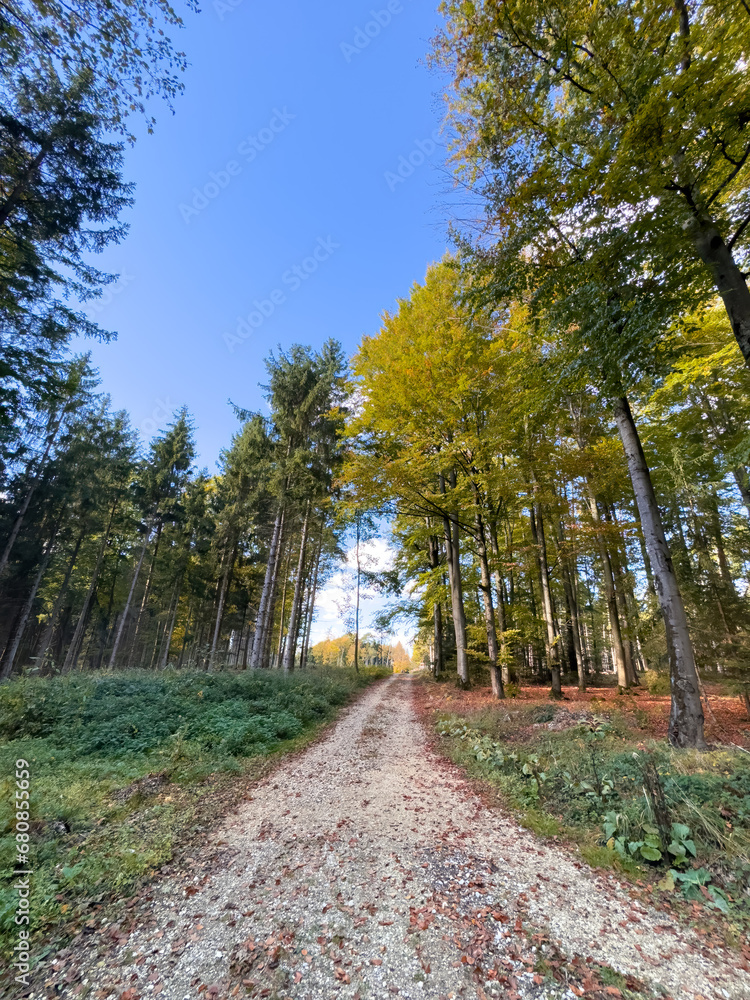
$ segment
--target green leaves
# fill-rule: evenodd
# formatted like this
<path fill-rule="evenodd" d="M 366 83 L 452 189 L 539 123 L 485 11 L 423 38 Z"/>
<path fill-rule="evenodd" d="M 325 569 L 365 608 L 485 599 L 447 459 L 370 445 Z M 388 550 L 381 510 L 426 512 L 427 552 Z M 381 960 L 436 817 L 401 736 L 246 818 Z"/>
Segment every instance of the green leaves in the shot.
<path fill-rule="evenodd" d="M 602 827 L 605 841 L 610 849 L 617 851 L 623 858 L 628 855 L 655 863 L 665 859 L 665 848 L 657 828 L 651 824 L 645 823 L 641 826 L 642 839 L 626 840 L 625 834 L 620 829 L 626 825 L 625 817 L 611 810 L 603 816 Z M 674 821 L 671 825 L 671 841 L 666 849 L 667 855 L 672 855 L 671 863 L 676 866 L 688 864 L 688 855 L 696 858 L 696 848 L 694 842 L 690 837 L 690 829 L 687 825 Z M 687 881 L 695 883 L 696 878 L 695 874 L 686 873 Z"/>
<path fill-rule="evenodd" d="M 690 837 L 690 829 L 687 825 L 679 823 L 672 823 L 671 828 L 672 839 L 666 850 L 673 855 L 673 865 L 682 865 L 688 863 L 688 854 L 692 857 L 696 857 L 696 848 L 694 842 Z"/>
<path fill-rule="evenodd" d="M 670 875 L 674 883 L 680 883 L 683 895 L 688 899 L 702 902 L 726 914 L 729 910 L 729 900 L 727 894 L 718 887 L 711 884 L 711 873 L 704 868 L 699 868 L 681 872 L 670 870 Z"/>
<path fill-rule="evenodd" d="M 639 848 L 641 856 L 647 860 L 655 862 L 662 859 L 662 853 L 656 846 L 645 844 Z"/>

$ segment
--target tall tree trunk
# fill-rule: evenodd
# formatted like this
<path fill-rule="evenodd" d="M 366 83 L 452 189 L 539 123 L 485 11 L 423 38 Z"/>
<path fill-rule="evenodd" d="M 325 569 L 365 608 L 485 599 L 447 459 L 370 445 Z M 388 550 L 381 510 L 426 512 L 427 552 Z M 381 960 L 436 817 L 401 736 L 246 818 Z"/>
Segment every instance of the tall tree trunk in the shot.
<path fill-rule="evenodd" d="M 669 742 L 678 747 L 705 748 L 703 707 L 700 699 L 698 677 L 684 606 L 672 562 L 649 470 L 627 397 L 621 397 L 615 401 L 615 416 L 626 457 L 639 511 L 644 536 L 654 572 L 656 589 L 665 624 L 670 665 L 671 707 L 669 726 Z"/>
<path fill-rule="evenodd" d="M 434 600 L 433 605 L 433 638 L 434 648 L 432 668 L 434 677 L 440 676 L 444 669 L 442 608 L 440 600 Z M 440 566 L 440 545 L 436 536 L 430 535 L 428 539 L 428 557 L 431 569 L 436 572 Z M 429 517 L 426 522 L 430 525 Z"/>
<path fill-rule="evenodd" d="M 530 525 L 535 546 L 536 559 L 541 590 L 543 613 L 546 629 L 546 654 L 547 664 L 551 674 L 551 697 L 558 699 L 562 697 L 561 676 L 558 643 L 558 637 L 555 633 L 553 609 L 548 567 L 546 544 L 542 514 L 539 505 L 535 504 L 531 507 Z"/>
<path fill-rule="evenodd" d="M 188 600 L 188 606 L 186 616 L 182 642 L 176 665 L 176 669 L 180 669 L 184 661 L 188 637 L 192 623 L 193 609 L 193 598 L 191 594 Z"/>
<path fill-rule="evenodd" d="M 160 523 L 157 529 L 154 551 L 150 563 L 143 594 L 131 642 L 131 646 L 128 658 L 128 667 L 131 664 L 136 648 L 144 613 L 150 595 L 154 569 L 160 545 L 160 541 L 163 529 L 163 523 Z"/>
<path fill-rule="evenodd" d="M 717 292 L 722 298 L 731 327 L 746 363 L 750 365 L 750 294 L 745 277 L 735 260 L 732 251 L 725 243 L 714 221 L 706 215 L 696 215 L 689 231 L 698 254 L 711 273 Z"/>
<path fill-rule="evenodd" d="M 621 535 L 619 544 L 613 545 L 612 558 L 615 587 L 621 618 L 627 625 L 628 633 L 625 639 L 626 665 L 632 686 L 640 686 L 640 681 L 638 677 L 637 662 L 642 660 L 638 643 L 639 621 L 639 614 L 628 564 L 627 550 L 624 539 Z M 605 515 L 608 522 L 616 526 L 619 524 L 615 507 L 605 506 Z"/>
<path fill-rule="evenodd" d="M 499 699 L 504 698 L 503 682 L 498 665 L 498 644 L 489 565 L 487 553 L 486 537 L 484 523 L 478 505 L 479 501 L 477 497 L 477 506 L 475 516 L 477 551 L 480 568 L 481 592 L 487 638 L 489 667 L 492 691 L 494 696 Z"/>
<path fill-rule="evenodd" d="M 626 658 L 621 631 L 617 605 L 617 599 L 610 555 L 603 531 L 596 497 L 590 485 L 586 483 L 586 492 L 592 519 L 595 529 L 602 570 L 602 577 L 610 626 L 612 653 L 618 680 L 618 686 L 622 691 L 630 687 Z"/>
<path fill-rule="evenodd" d="M 56 418 L 51 418 L 48 424 L 48 433 L 44 452 L 40 459 L 20 509 L 0 557 L 0 576 L 1 578 L 7 566 L 14 546 L 23 524 L 31 502 L 42 476 L 47 459 L 60 427 L 63 417 L 68 410 L 69 406 L 65 405 Z"/>
<path fill-rule="evenodd" d="M 504 582 L 501 570 L 501 560 L 496 522 L 491 519 L 489 527 L 490 540 L 493 556 L 493 572 L 497 594 L 497 621 L 499 633 L 501 668 L 501 676 L 503 688 L 511 682 L 510 669 L 505 634 L 507 626 L 504 602 Z"/>
<path fill-rule="evenodd" d="M 164 641 L 159 663 L 160 669 L 164 669 L 168 666 L 169 654 L 181 595 L 184 582 L 186 569 L 182 571 L 175 585 L 175 591 L 171 608 L 167 627 L 165 632 Z"/>
<path fill-rule="evenodd" d="M 296 577 L 289 624 L 286 648 L 284 652 L 283 670 L 286 675 L 294 670 L 295 666 L 305 573 L 305 565 L 311 504 L 309 499 L 306 506 L 302 529 Z"/>
<path fill-rule="evenodd" d="M 273 594 L 275 587 L 276 564 L 283 530 L 284 518 L 284 508 L 281 504 L 276 515 L 268 556 L 262 592 L 257 614 L 250 665 L 251 670 L 261 667 L 266 642 L 266 638 L 270 630 L 270 621 L 273 611 Z"/>
<path fill-rule="evenodd" d="M 569 614 L 570 628 L 570 633 L 573 645 L 573 651 L 578 677 L 578 688 L 582 691 L 586 691 L 585 662 L 583 652 L 577 601 L 573 576 L 570 570 L 570 559 L 565 547 L 565 535 L 563 523 L 561 519 L 557 523 L 557 538 L 559 559 L 561 567 L 564 593 Z"/>
<path fill-rule="evenodd" d="M 120 643 L 129 612 L 135 590 L 143 562 L 149 542 L 150 530 L 147 530 L 139 559 L 134 571 L 126 603 L 121 616 L 109 662 L 109 670 L 114 669 Z"/>
<path fill-rule="evenodd" d="M 54 549 L 55 532 L 46 547 L 30 592 L 28 596 L 17 624 L 13 640 L 0 670 L 0 681 L 5 680 L 9 677 L 12 671 L 41 582 L 51 560 Z"/>
<path fill-rule="evenodd" d="M 750 515 L 750 477 L 745 466 L 739 466 L 733 470 L 733 476 L 747 511 Z"/>
<path fill-rule="evenodd" d="M 361 569 L 360 556 L 360 516 L 357 511 L 356 518 L 356 544 L 355 548 L 356 562 L 356 585 L 355 608 L 355 631 L 354 654 L 354 664 L 355 672 L 359 673 L 359 624 L 360 602 Z"/>
<path fill-rule="evenodd" d="M 78 651 L 82 642 L 88 621 L 91 602 L 97 587 L 99 578 L 114 517 L 115 509 L 117 504 L 115 503 L 110 516 L 109 522 L 102 538 L 89 587 L 81 610 L 73 637 L 70 642 L 62 670 L 66 674 L 74 665 L 78 657 Z"/>
<path fill-rule="evenodd" d="M 321 555 L 323 543 L 324 515 L 321 515 L 319 536 L 315 552 L 312 584 L 309 591 L 304 637 L 301 656 L 300 669 L 305 669 L 307 665 L 317 590 Z"/>
<path fill-rule="evenodd" d="M 711 529 L 716 549 L 721 578 L 727 588 L 734 593 L 734 583 L 730 571 L 722 531 L 718 497 L 715 490 L 712 490 L 709 501 Z"/>
<path fill-rule="evenodd" d="M 700 403 L 714 432 L 712 436 L 717 446 L 722 447 L 724 436 L 735 434 L 738 428 L 733 424 L 735 423 L 730 414 L 726 411 L 722 400 L 715 408 L 706 392 L 699 390 L 697 394 Z M 745 465 L 739 464 L 731 471 L 747 513 L 750 515 L 750 476 Z"/>
<path fill-rule="evenodd" d="M 214 670 L 217 650 L 225 604 L 236 553 L 236 543 L 227 546 L 224 571 L 222 576 L 218 600 L 218 604 L 209 660 L 209 672 Z"/>
<path fill-rule="evenodd" d="M 460 685 L 466 689 L 469 685 L 468 650 L 467 651 L 466 625 L 460 564 L 460 538 L 458 526 L 449 515 L 445 514 L 443 520 L 447 562 L 457 657 L 457 671 Z M 445 479 L 441 473 L 439 479 L 441 494 L 446 495 Z"/>
<path fill-rule="evenodd" d="M 284 641 L 285 637 L 285 631 L 284 627 L 286 614 L 286 602 L 289 580 L 289 569 L 291 560 L 292 550 L 289 546 L 284 564 L 283 579 L 283 584 L 281 602 L 276 659 L 276 666 L 281 665 L 285 647 Z"/>
<path fill-rule="evenodd" d="M 39 644 L 36 657 L 39 670 L 43 672 L 45 659 L 52 637 L 56 620 L 65 597 L 71 576 L 75 566 L 79 551 L 87 530 L 87 525 L 85 524 L 78 536 L 71 556 L 68 562 L 62 583 L 58 592 L 41 640 Z"/>

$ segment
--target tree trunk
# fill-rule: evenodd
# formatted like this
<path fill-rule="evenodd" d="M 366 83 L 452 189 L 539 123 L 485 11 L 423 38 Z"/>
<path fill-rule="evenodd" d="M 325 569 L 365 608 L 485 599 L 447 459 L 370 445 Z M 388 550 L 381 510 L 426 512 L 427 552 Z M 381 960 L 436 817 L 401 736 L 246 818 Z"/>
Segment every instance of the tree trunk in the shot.
<path fill-rule="evenodd" d="M 355 612 L 355 633 L 354 656 L 354 664 L 355 672 L 359 673 L 359 623 L 360 601 L 361 568 L 360 559 L 360 523 L 359 514 L 357 514 L 356 529 L 356 589 Z"/>
<path fill-rule="evenodd" d="M 711 519 L 711 528 L 716 548 L 718 562 L 722 581 L 729 590 L 734 593 L 734 586 L 726 554 L 720 518 L 718 497 L 715 490 L 711 490 L 709 502 Z"/>
<path fill-rule="evenodd" d="M 324 516 L 321 516 L 319 540 L 316 547 L 312 585 L 309 592 L 305 629 L 300 665 L 300 669 L 305 669 L 307 665 L 312 627 L 315 607 L 315 602 L 317 591 L 320 561 L 321 557 L 323 542 Z"/>
<path fill-rule="evenodd" d="M 273 603 L 272 599 L 275 588 L 275 576 L 277 556 L 280 544 L 284 520 L 284 507 L 280 506 L 275 518 L 274 527 L 270 544 L 263 587 L 257 615 L 250 664 L 250 669 L 256 669 L 261 666 L 267 635 L 270 630 L 270 618 L 273 608 Z"/>
<path fill-rule="evenodd" d="M 715 223 L 708 217 L 695 218 L 690 233 L 697 253 L 711 272 L 716 289 L 722 299 L 734 334 L 746 363 L 750 365 L 750 293 L 745 278 L 730 249 L 725 243 Z"/>
<path fill-rule="evenodd" d="M 109 670 L 114 669 L 117 655 L 125 624 L 127 619 L 140 572 L 146 552 L 148 546 L 150 531 L 147 531 L 140 556 L 134 572 L 125 606 L 118 627 L 112 651 L 109 662 Z"/>
<path fill-rule="evenodd" d="M 640 686 L 636 663 L 641 657 L 638 645 L 639 615 L 627 561 L 627 550 L 622 539 L 622 550 L 619 545 L 613 548 L 613 568 L 615 587 L 621 618 L 628 626 L 628 635 L 623 642 L 626 656 L 626 666 L 631 685 Z M 605 507 L 606 519 L 614 525 L 618 524 L 615 509 Z"/>
<path fill-rule="evenodd" d="M 176 589 L 167 628 L 165 634 L 163 648 L 159 663 L 160 669 L 165 669 L 168 664 L 169 656 L 174 628 L 179 606 L 180 599 L 185 577 L 185 570 L 176 582 Z"/>
<path fill-rule="evenodd" d="M 551 697 L 558 699 L 562 697 L 561 676 L 558 643 L 558 637 L 555 633 L 551 592 L 549 580 L 546 544 L 541 510 L 538 505 L 532 505 L 530 519 L 532 535 L 534 540 L 537 565 L 541 589 L 543 613 L 546 629 L 546 654 L 547 664 L 551 674 Z"/>
<path fill-rule="evenodd" d="M 589 506 L 596 533 L 596 537 L 602 566 L 602 581 L 604 588 L 610 627 L 611 637 L 612 653 L 617 675 L 618 686 L 622 691 L 630 687 L 625 652 L 623 644 L 617 605 L 617 599 L 612 568 L 611 560 L 602 528 L 597 501 L 591 486 L 587 483 L 586 489 Z"/>
<path fill-rule="evenodd" d="M 14 665 L 41 582 L 51 560 L 54 549 L 55 533 L 47 545 L 38 570 L 33 582 L 30 593 L 25 603 L 19 620 L 16 627 L 13 641 L 9 650 L 5 657 L 0 674 L 0 681 L 5 680 L 10 676 Z"/>
<path fill-rule="evenodd" d="M 684 606 L 675 573 L 647 463 L 627 397 L 621 397 L 615 401 L 615 416 L 622 441 L 638 506 L 644 537 L 654 573 L 656 590 L 665 624 L 670 665 L 671 707 L 669 726 L 669 740 L 675 746 L 705 749 L 703 709 L 700 698 L 697 671 Z"/>
<path fill-rule="evenodd" d="M 45 629 L 38 647 L 36 658 L 40 672 L 43 672 L 45 658 L 53 635 L 55 623 L 67 591 L 68 586 L 77 558 L 80 548 L 86 533 L 87 527 L 86 524 L 78 536 L 71 557 L 68 562 L 63 580 L 50 613 L 49 620 Z"/>
<path fill-rule="evenodd" d="M 305 564 L 310 512 L 311 505 L 309 500 L 306 506 L 301 536 L 296 578 L 291 610 L 286 646 L 283 663 L 284 674 L 294 672 L 298 640 L 298 635 L 301 613 L 302 598 L 304 590 Z"/>
<path fill-rule="evenodd" d="M 501 562 L 499 544 L 496 523 L 492 519 L 489 526 L 489 531 L 494 563 L 493 572 L 495 580 L 497 595 L 497 622 L 499 633 L 501 668 L 501 677 L 503 688 L 511 682 L 510 671 L 505 634 L 507 628 L 504 601 L 504 583 L 501 571 Z"/>
<path fill-rule="evenodd" d="M 582 646 L 576 594 L 572 575 L 570 571 L 568 554 L 565 550 L 565 539 L 563 523 L 559 520 L 557 526 L 557 536 L 559 557 L 561 566 L 563 587 L 570 618 L 570 632 L 572 640 L 574 657 L 578 676 L 578 686 L 581 691 L 586 691 L 585 663 Z"/>
<path fill-rule="evenodd" d="M 733 470 L 733 476 L 747 511 L 750 515 L 750 477 L 745 466 L 739 466 Z"/>
<path fill-rule="evenodd" d="M 45 464 L 60 427 L 63 417 L 68 410 L 69 404 L 61 409 L 59 416 L 47 425 L 52 428 L 48 433 L 45 450 L 39 461 L 39 465 L 34 474 L 21 507 L 14 523 L 9 537 L 0 556 L 0 578 L 5 571 L 13 549 L 31 502 L 44 470 Z"/>
<path fill-rule="evenodd" d="M 145 611 L 150 593 L 154 569 L 160 545 L 160 541 L 163 529 L 163 523 L 160 523 L 157 529 L 154 551 L 149 566 L 148 573 L 132 639 L 128 660 L 128 667 L 131 663 L 136 649 L 137 642 L 140 632 L 144 611 Z"/>
<path fill-rule="evenodd" d="M 67 673 L 74 665 L 78 656 L 78 650 L 82 642 L 88 619 L 91 602 L 97 586 L 105 554 L 114 515 L 114 508 L 113 508 L 109 523 L 102 539 L 89 587 L 81 610 L 73 637 L 70 643 L 62 669 L 62 673 Z"/>
<path fill-rule="evenodd" d="M 283 575 L 283 583 L 281 601 L 276 657 L 276 665 L 279 665 L 282 661 L 285 648 L 285 633 L 284 626 L 286 614 L 286 602 L 289 580 L 289 569 L 291 560 L 292 550 L 289 546 L 284 564 Z"/>
<path fill-rule="evenodd" d="M 209 672 L 214 670 L 218 643 L 225 604 L 236 553 L 236 544 L 233 544 L 227 547 L 226 563 L 222 577 L 219 595 L 216 619 L 212 640 L 209 662 Z"/>
<path fill-rule="evenodd" d="M 432 668 L 434 677 L 440 676 L 444 669 L 443 646 L 443 630 L 441 601 L 436 599 L 433 603 L 433 637 L 434 647 Z M 440 548 L 437 536 L 430 535 L 428 539 L 428 558 L 432 571 L 438 570 L 440 566 Z M 426 522 L 430 525 L 429 517 Z"/>
<path fill-rule="evenodd" d="M 443 518 L 447 562 L 457 656 L 457 671 L 460 685 L 466 689 L 469 685 L 468 654 L 466 636 L 466 626 L 460 565 L 460 538 L 458 526 L 447 513 Z M 440 475 L 439 479 L 441 494 L 446 493 L 444 476 Z"/>
<path fill-rule="evenodd" d="M 477 497 L 477 507 L 475 515 L 477 550 L 480 567 L 481 592 L 488 646 L 489 667 L 492 691 L 494 696 L 499 699 L 504 698 L 503 682 L 498 665 L 498 644 L 492 595 L 490 571 L 487 555 L 486 538 L 484 525 L 478 505 Z"/>

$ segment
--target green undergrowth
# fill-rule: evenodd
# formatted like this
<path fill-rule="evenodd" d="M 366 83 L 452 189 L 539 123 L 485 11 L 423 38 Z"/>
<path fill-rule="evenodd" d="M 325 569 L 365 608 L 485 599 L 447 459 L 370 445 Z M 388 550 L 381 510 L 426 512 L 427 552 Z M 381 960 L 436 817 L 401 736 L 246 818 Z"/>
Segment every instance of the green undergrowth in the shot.
<path fill-rule="evenodd" d="M 437 727 L 452 758 L 474 776 L 489 782 L 524 825 L 540 836 L 575 842 L 588 864 L 613 868 L 678 902 L 697 903 L 725 917 L 725 930 L 740 937 L 750 926 L 750 755 L 732 747 L 702 753 L 676 750 L 663 740 L 640 741 L 633 737 L 623 716 L 618 711 L 581 720 L 560 707 L 547 704 L 520 705 L 507 702 L 467 714 L 439 714 Z"/>
<path fill-rule="evenodd" d="M 238 798 L 238 789 L 263 770 L 270 758 L 303 747 L 362 688 L 384 673 L 380 671 L 319 670 L 285 676 L 267 671 L 224 673 L 134 672 L 47 679 L 21 678 L 0 687 L 0 923 L 0 946 L 5 954 L 16 940 L 15 916 L 17 901 L 10 876 L 16 857 L 13 800 L 17 759 L 28 760 L 30 776 L 30 856 L 34 871 L 31 888 L 32 933 L 50 940 L 56 925 L 71 924 L 94 906 L 132 893 L 157 867 L 171 858 L 179 842 L 197 834 Z"/>

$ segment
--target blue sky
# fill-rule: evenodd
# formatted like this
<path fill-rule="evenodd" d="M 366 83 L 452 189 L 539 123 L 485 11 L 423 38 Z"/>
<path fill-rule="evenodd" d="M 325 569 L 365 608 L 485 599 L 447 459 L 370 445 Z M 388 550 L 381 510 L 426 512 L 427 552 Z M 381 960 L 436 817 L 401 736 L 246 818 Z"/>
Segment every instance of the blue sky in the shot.
<path fill-rule="evenodd" d="M 249 0 L 207 0 L 200 16 L 188 15 L 177 40 L 191 62 L 174 116 L 159 108 L 156 134 L 142 137 L 127 154 L 126 174 L 137 186 L 128 239 L 99 258 L 100 265 L 123 276 L 94 309 L 100 325 L 118 332 L 118 342 L 93 346 L 93 357 L 115 406 L 128 409 L 134 423 L 148 438 L 184 402 L 195 417 L 200 463 L 213 471 L 220 450 L 238 427 L 227 399 L 247 408 L 262 408 L 263 359 L 270 350 L 300 342 L 316 347 L 332 335 L 352 354 L 363 335 L 378 330 L 379 318 L 446 249 L 448 176 L 441 127 L 440 78 L 424 65 L 439 18 L 432 3 L 415 0 L 268 5 Z"/>

